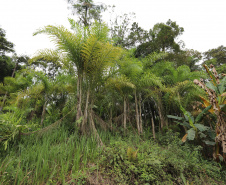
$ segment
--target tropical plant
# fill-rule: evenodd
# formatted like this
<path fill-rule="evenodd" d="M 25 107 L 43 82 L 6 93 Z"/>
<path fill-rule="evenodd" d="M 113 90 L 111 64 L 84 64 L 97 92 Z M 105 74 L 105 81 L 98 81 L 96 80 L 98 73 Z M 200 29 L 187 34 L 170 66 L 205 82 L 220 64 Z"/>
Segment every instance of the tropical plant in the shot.
<path fill-rule="evenodd" d="M 8 110 L 8 112 L 4 114 L 0 114 L 0 148 L 2 144 L 3 145 L 5 150 L 7 149 L 11 142 L 12 142 L 15 140 L 20 140 L 21 134 L 24 132 L 28 132 L 33 129 L 35 129 L 39 126 L 37 124 L 31 123 L 27 123 L 26 120 L 26 112 L 16 107 L 12 107 L 12 106 L 7 108 Z M 28 111 L 28 110 L 29 109 L 25 110 Z"/>
<path fill-rule="evenodd" d="M 182 106 L 188 108 L 190 106 L 191 102 L 198 98 L 195 98 L 202 93 L 202 91 L 194 85 L 192 81 L 196 78 L 199 77 L 205 78 L 205 73 L 196 71 L 192 72 L 188 66 L 184 65 L 175 68 L 173 62 L 163 61 L 159 61 L 159 62 L 153 65 L 150 69 L 151 72 L 162 79 L 162 83 L 164 84 L 164 89 L 162 89 L 162 93 L 160 94 L 159 95 L 159 102 L 162 101 L 162 102 L 159 107 L 162 111 L 164 113 L 162 113 L 165 118 L 166 125 L 168 124 L 168 120 L 166 119 L 166 115 L 171 114 L 179 114 L 180 110 L 180 101 L 182 105 Z"/>
<path fill-rule="evenodd" d="M 87 121 L 89 121 L 93 131 L 97 134 L 94 124 L 93 118 L 91 113 L 95 98 L 95 91 L 100 84 L 97 83 L 104 75 L 108 74 L 108 70 L 111 65 L 121 56 L 121 49 L 113 46 L 110 42 L 110 40 L 108 37 L 108 27 L 104 24 L 96 23 L 89 27 L 89 32 L 87 30 L 88 28 L 79 26 L 76 22 L 71 19 L 69 19 L 72 29 L 76 32 L 72 32 L 61 26 L 47 26 L 43 29 L 38 30 L 35 34 L 44 33 L 54 37 L 51 39 L 56 43 L 57 51 L 48 50 L 39 52 L 31 61 L 35 61 L 40 59 L 51 60 L 60 63 L 68 72 L 73 73 L 77 78 L 77 113 L 76 118 L 77 122 L 81 123 L 80 128 L 84 134 L 87 130 Z M 82 101 L 83 97 L 82 96 L 83 94 L 87 96 L 84 97 L 85 101 Z M 84 111 L 82 111 L 82 107 L 84 107 Z M 84 103 L 84 106 L 81 105 Z"/>
<path fill-rule="evenodd" d="M 204 100 L 203 105 L 206 107 L 211 105 L 212 107 L 213 108 L 209 111 L 216 117 L 215 129 L 216 138 L 215 136 L 216 147 L 215 145 L 216 149 L 214 156 L 218 162 L 220 158 L 225 160 L 226 163 L 226 121 L 225 123 L 226 117 L 226 77 L 222 78 L 221 80 L 216 70 L 213 65 L 210 65 L 210 69 L 205 64 L 204 67 L 206 71 L 210 78 L 209 80 L 210 81 L 205 84 L 203 80 L 200 81 L 196 79 L 195 78 L 194 83 L 203 89 L 204 89 L 208 98 L 201 98 Z"/>
<path fill-rule="evenodd" d="M 141 101 L 142 85 L 140 80 L 143 72 L 143 67 L 142 62 L 135 58 L 133 54 L 133 49 L 131 52 L 130 50 L 126 57 L 119 63 L 119 70 L 120 74 L 124 75 L 129 79 L 132 84 L 134 84 L 134 89 L 133 89 L 135 104 L 135 112 L 136 124 L 138 132 L 138 134 L 141 134 L 143 132 L 141 112 Z"/>
<path fill-rule="evenodd" d="M 135 87 L 135 86 L 125 75 L 121 75 L 113 78 L 109 78 L 109 80 L 107 82 L 107 86 L 112 88 L 119 92 L 122 97 L 123 97 L 123 119 L 122 124 L 124 129 L 126 129 L 127 115 L 127 99 L 129 94 Z"/>
<path fill-rule="evenodd" d="M 183 126 L 187 128 L 186 130 L 186 134 L 183 136 L 182 141 L 183 142 L 187 141 L 188 140 L 192 140 L 197 139 L 195 140 L 200 140 L 206 144 L 207 145 L 215 145 L 215 140 L 214 142 L 215 135 L 214 131 L 208 126 L 204 126 L 206 125 L 202 124 L 202 119 L 205 115 L 211 109 L 211 105 L 206 108 L 200 113 L 198 114 L 196 118 L 194 118 L 192 114 L 188 111 L 186 111 L 181 105 L 180 108 L 184 115 L 184 117 L 180 117 L 171 115 L 167 115 L 168 118 L 171 118 L 177 120 L 176 123 Z"/>

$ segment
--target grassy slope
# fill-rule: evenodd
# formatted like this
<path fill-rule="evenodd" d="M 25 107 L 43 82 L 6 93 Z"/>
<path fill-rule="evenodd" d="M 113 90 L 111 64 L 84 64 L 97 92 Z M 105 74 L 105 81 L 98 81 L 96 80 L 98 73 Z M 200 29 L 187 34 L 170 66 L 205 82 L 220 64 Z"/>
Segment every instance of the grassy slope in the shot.
<path fill-rule="evenodd" d="M 95 184 L 183 184 L 187 183 L 192 184 L 226 184 L 226 173 L 220 165 L 212 161 L 204 160 L 201 156 L 200 151 L 201 147 L 192 147 L 188 145 L 180 145 L 177 135 L 169 132 L 164 136 L 158 136 L 158 142 L 154 141 L 148 131 L 142 138 L 133 133 L 129 133 L 124 137 L 118 133 L 113 135 L 105 132 L 99 133 L 105 145 L 103 148 L 98 147 L 94 138 L 88 137 L 80 137 L 76 134 L 70 134 L 65 128 L 61 127 L 57 129 L 50 131 L 43 136 L 26 136 L 19 142 L 13 145 L 5 152 L 1 151 L 0 165 L 0 184 Z"/>

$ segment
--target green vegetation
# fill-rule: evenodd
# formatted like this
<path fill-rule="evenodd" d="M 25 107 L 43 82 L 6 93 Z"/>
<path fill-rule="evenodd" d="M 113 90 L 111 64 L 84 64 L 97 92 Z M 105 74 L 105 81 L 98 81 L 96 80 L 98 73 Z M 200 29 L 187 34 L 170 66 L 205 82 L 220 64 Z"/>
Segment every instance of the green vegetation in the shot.
<path fill-rule="evenodd" d="M 202 56 L 200 52 L 183 48 L 181 42 L 175 42 L 185 30 L 170 19 L 165 23 L 158 23 L 148 31 L 139 27 L 137 23 L 130 24 L 129 15 L 121 16 L 122 26 L 116 21 L 110 27 L 101 21 L 101 13 L 107 10 L 105 5 L 96 5 L 90 0 L 81 0 L 76 2 L 68 1 L 74 13 L 79 14 L 79 21 L 69 19 L 71 30 L 62 27 L 49 25 L 36 31 L 33 35 L 42 34 L 48 34 L 56 46 L 55 50 L 46 49 L 38 52 L 31 58 L 16 55 L 6 56 L 6 52 L 14 52 L 12 43 L 6 40 L 4 30 L 0 28 L 0 153 L 0 184 L 135 184 L 226 184 L 226 78 L 224 73 L 225 61 L 225 47 L 221 46 L 204 53 L 205 58 L 203 66 L 201 62 Z"/>
<path fill-rule="evenodd" d="M 225 184 L 225 171 L 223 166 L 216 162 L 203 159 L 201 146 L 194 146 L 188 143 L 182 145 L 180 142 L 179 133 L 176 133 L 171 130 L 165 134 L 159 135 L 154 142 L 149 131 L 141 138 L 136 133 L 130 132 L 127 136 L 123 136 L 119 131 L 113 134 L 109 132 L 99 132 L 105 146 L 100 148 L 95 138 L 83 136 L 79 137 L 77 132 L 71 134 L 65 126 L 60 126 L 56 128 L 48 131 L 44 135 L 30 136 L 25 136 L 18 142 L 11 145 L 11 148 L 6 151 L 1 151 L 1 157 L 4 157 L 0 170 L 1 176 L 1 184 L 55 184 L 59 183 L 66 184 L 158 184 L 203 184 Z"/>

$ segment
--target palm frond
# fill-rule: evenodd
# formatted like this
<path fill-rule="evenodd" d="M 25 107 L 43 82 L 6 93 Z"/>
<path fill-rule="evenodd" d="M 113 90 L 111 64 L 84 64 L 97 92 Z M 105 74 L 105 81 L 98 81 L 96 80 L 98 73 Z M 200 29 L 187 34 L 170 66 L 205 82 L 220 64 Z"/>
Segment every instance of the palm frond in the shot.
<path fill-rule="evenodd" d="M 34 57 L 29 60 L 29 62 L 30 64 L 39 62 L 40 61 L 52 62 L 56 64 L 57 65 L 63 67 L 61 66 L 65 63 L 66 59 L 66 56 L 65 56 L 61 54 L 59 54 L 59 52 L 55 50 L 47 49 L 43 50 L 39 50 L 38 53 L 37 51 Z"/>
<path fill-rule="evenodd" d="M 80 52 L 83 41 L 83 35 L 82 35 L 79 33 L 73 33 L 68 30 L 62 26 L 54 26 L 48 25 L 50 26 L 47 26 L 42 29 L 37 30 L 34 34 L 35 35 L 43 33 L 50 35 L 51 40 L 56 44 L 58 50 L 62 50 L 61 51 L 66 53 L 69 59 L 75 63 L 76 63 L 77 67 L 81 67 Z"/>
<path fill-rule="evenodd" d="M 130 90 L 135 88 L 135 85 L 132 83 L 130 81 L 126 76 L 122 75 L 114 78 L 109 78 L 107 82 L 106 81 L 106 86 L 113 88 L 115 88 L 117 90 L 122 94 L 123 94 Z"/>

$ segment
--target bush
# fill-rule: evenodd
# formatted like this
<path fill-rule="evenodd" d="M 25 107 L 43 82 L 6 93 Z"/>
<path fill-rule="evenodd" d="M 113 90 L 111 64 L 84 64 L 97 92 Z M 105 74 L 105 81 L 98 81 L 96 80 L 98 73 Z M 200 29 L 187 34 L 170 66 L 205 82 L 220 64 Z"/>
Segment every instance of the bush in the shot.
<path fill-rule="evenodd" d="M 175 183 L 180 184 L 185 182 L 194 182 L 199 184 L 209 182 L 207 183 L 213 184 L 221 180 L 225 180 L 221 172 L 222 168 L 216 163 L 203 160 L 200 152 L 203 148 L 199 146 L 195 147 L 188 146 L 190 144 L 182 145 L 180 143 L 180 139 L 176 136 L 179 134 L 172 134 L 172 132 L 168 132 L 164 135 L 158 137 L 158 142 L 162 144 L 162 146 L 150 140 L 142 141 L 134 137 L 124 141 L 121 139 L 112 142 L 102 151 L 100 163 L 105 172 L 114 177 L 115 183 L 130 184 L 168 184 Z"/>

